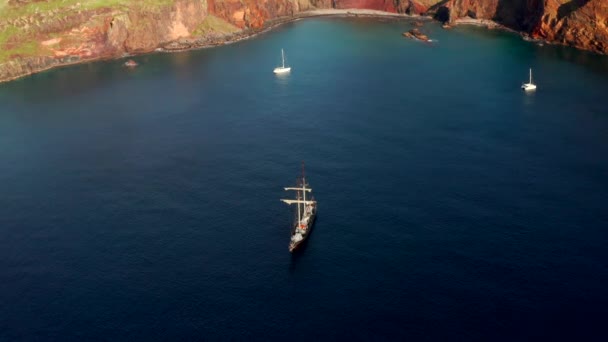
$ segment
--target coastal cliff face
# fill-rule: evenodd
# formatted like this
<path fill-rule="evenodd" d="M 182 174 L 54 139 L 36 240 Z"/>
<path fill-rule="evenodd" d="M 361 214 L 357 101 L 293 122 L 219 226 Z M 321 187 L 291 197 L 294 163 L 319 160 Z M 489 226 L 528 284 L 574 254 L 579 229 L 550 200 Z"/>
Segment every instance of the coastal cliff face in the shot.
<path fill-rule="evenodd" d="M 256 0 L 209 0 L 209 12 L 241 28 L 260 28 L 264 26 L 265 22 L 269 19 L 285 16 L 291 16 L 300 11 L 300 5 L 297 1 L 283 0 L 266 0 L 262 1 Z M 311 7 L 307 2 L 302 2 L 302 6 L 307 9 Z"/>
<path fill-rule="evenodd" d="M 193 44 L 186 43 L 179 46 L 184 48 L 211 43 L 219 43 L 242 30 L 262 28 L 269 19 L 292 16 L 300 11 L 314 8 L 315 4 L 322 6 L 329 5 L 320 0 L 237 0 L 95 0 L 79 2 L 75 0 L 9 0 L 0 2 L 0 81 L 8 80 L 56 66 L 89 60 L 120 57 L 125 55 L 149 52 L 183 39 L 196 38 Z"/>
<path fill-rule="evenodd" d="M 368 9 L 379 10 L 387 12 L 396 13 L 397 10 L 394 4 L 400 1 L 386 0 L 334 0 L 334 7 L 337 9 Z"/>
<path fill-rule="evenodd" d="M 440 20 L 449 21 L 453 21 L 460 18 L 486 19 L 496 21 L 508 27 L 521 31 L 527 31 L 537 22 L 539 17 L 542 13 L 542 4 L 544 0 L 449 0 L 440 2 L 435 5 L 430 7 L 433 13 L 441 17 Z"/>
<path fill-rule="evenodd" d="M 437 1 L 433 4 L 426 2 L 421 4 L 427 7 L 427 13 L 433 14 L 441 21 L 453 21 L 460 18 L 486 19 L 495 21 L 515 30 L 528 34 L 533 38 L 541 39 L 599 53 L 608 54 L 608 1 L 604 0 L 450 0 L 446 1 Z"/>
<path fill-rule="evenodd" d="M 559 43 L 573 46 L 578 48 L 592 50 L 601 53 L 608 54 L 608 1 L 604 0 L 579 0 L 571 1 L 545 0 L 541 18 L 531 31 L 534 37 L 540 38 Z"/>
<path fill-rule="evenodd" d="M 261 29 L 278 18 L 290 18 L 304 11 L 329 8 L 344 9 L 368 9 L 411 14 L 430 15 L 441 21 L 455 21 L 460 18 L 490 19 L 535 38 L 608 54 L 608 1 L 604 0 L 131 0 L 0 0 L 0 82 L 56 66 L 88 60 L 119 57 L 125 55 L 149 52 L 158 48 L 177 49 L 220 43 L 233 36 Z"/>
<path fill-rule="evenodd" d="M 142 1 L 134 1 L 125 6 L 106 7 L 76 2 L 68 6 L 53 7 L 51 2 L 46 2 L 39 7 L 27 2 L 8 3 L 4 11 L 9 14 L 0 21 L 0 32 L 5 32 L 0 37 L 2 52 L 0 56 L 0 80 L 10 79 L 58 65 L 94 59 L 116 57 L 126 54 L 148 52 L 168 42 L 188 36 L 204 23 L 208 8 L 206 0 L 177 0 L 168 2 L 159 1 L 153 3 Z"/>

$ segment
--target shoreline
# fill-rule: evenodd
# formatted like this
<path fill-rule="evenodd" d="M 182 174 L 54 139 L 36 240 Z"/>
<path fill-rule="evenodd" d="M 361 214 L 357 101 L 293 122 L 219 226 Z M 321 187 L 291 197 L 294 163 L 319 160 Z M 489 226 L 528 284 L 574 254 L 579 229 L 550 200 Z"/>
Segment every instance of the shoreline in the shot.
<path fill-rule="evenodd" d="M 76 56 L 66 56 L 64 61 L 48 56 L 26 58 L 21 64 L 29 67 L 36 64 L 35 60 L 53 61 L 49 64 L 16 76 L 0 79 L 0 84 L 20 79 L 25 77 L 55 69 L 81 64 L 113 60 L 118 61 L 130 58 L 159 53 L 173 53 L 210 48 L 227 45 L 254 38 L 259 35 L 267 33 L 283 25 L 303 19 L 324 17 L 355 18 L 381 18 L 399 20 L 412 20 L 429 22 L 435 20 L 431 17 L 422 15 L 411 15 L 399 13 L 394 13 L 368 9 L 315 9 L 297 13 L 292 16 L 284 16 L 268 20 L 263 28 L 257 29 L 246 28 L 235 33 L 222 35 L 212 34 L 205 36 L 179 38 L 161 45 L 153 50 L 126 54 L 119 56 L 101 56 L 85 59 L 80 59 Z M 535 39 L 526 35 L 525 33 L 514 30 L 492 20 L 486 19 L 458 18 L 448 24 L 455 26 L 472 26 L 483 27 L 490 30 L 500 30 L 518 34 L 524 41 L 542 44 L 551 44 L 551 42 L 541 39 Z M 16 61 L 10 61 L 6 63 L 20 63 Z"/>
<path fill-rule="evenodd" d="M 492 20 L 485 19 L 461 18 L 453 20 L 450 24 L 453 26 L 458 26 L 462 25 L 467 26 L 476 26 L 485 27 L 489 29 L 502 29 L 516 32 L 516 31 L 496 22 Z"/>
<path fill-rule="evenodd" d="M 545 39 L 539 38 L 535 38 L 525 32 L 519 31 L 505 26 L 497 22 L 487 19 L 460 18 L 454 20 L 454 22 L 450 24 L 455 27 L 458 26 L 472 26 L 481 27 L 485 28 L 489 30 L 499 30 L 515 34 L 519 36 L 523 41 L 530 43 L 536 44 L 541 46 L 545 44 L 550 45 L 560 45 Z M 595 53 L 593 51 L 583 50 L 584 51 Z"/>
<path fill-rule="evenodd" d="M 162 47 L 160 47 L 151 52 L 119 57 L 115 59 L 120 59 L 132 56 L 144 55 L 155 52 L 160 52 L 169 53 L 208 48 L 236 43 L 241 41 L 250 39 L 262 34 L 267 33 L 285 24 L 297 21 L 303 19 L 325 17 L 336 17 L 375 18 L 408 19 L 418 20 L 431 21 L 432 17 L 422 16 L 414 16 L 405 14 L 385 12 L 376 10 L 358 9 L 317 9 L 319 10 L 304 11 L 291 16 L 279 17 L 268 21 L 266 27 L 257 30 L 247 29 L 242 30 L 233 34 L 217 37 L 217 41 L 209 41 L 210 37 L 196 37 L 182 38 L 166 44 Z"/>
<path fill-rule="evenodd" d="M 216 35 L 180 38 L 162 45 L 150 51 L 130 53 L 119 56 L 99 56 L 80 60 L 77 56 L 66 56 L 67 61 L 58 60 L 50 56 L 37 56 L 27 57 L 20 62 L 14 61 L 9 61 L 4 64 L 17 63 L 28 66 L 35 64 L 34 59 L 54 61 L 49 65 L 43 66 L 16 76 L 0 79 L 0 84 L 20 79 L 25 77 L 55 69 L 81 64 L 104 61 L 119 60 L 158 53 L 172 53 L 209 48 L 236 43 L 268 32 L 282 25 L 302 19 L 321 17 L 344 17 L 410 19 L 429 21 L 433 19 L 425 16 L 418 16 L 367 9 L 315 9 L 297 13 L 292 16 L 279 17 L 268 20 L 266 26 L 260 29 L 253 29 L 247 28 L 229 35 Z"/>
<path fill-rule="evenodd" d="M 454 20 L 451 24 L 453 26 L 472 26 L 481 27 L 485 28 L 489 30 L 499 30 L 508 32 L 515 33 L 523 37 L 524 37 L 524 33 L 508 27 L 489 19 L 483 19 L 463 18 L 459 18 Z"/>

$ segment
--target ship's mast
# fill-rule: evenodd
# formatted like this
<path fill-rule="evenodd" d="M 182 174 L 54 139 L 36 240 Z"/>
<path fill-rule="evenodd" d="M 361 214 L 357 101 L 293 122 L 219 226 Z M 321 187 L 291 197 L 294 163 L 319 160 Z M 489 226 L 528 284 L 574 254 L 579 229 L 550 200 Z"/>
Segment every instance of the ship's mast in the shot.
<path fill-rule="evenodd" d="M 282 67 L 285 68 L 285 60 L 284 55 L 284 51 L 282 48 Z"/>
<path fill-rule="evenodd" d="M 304 167 L 304 162 L 302 162 L 302 188 L 303 200 L 306 204 L 306 194 L 305 196 L 306 190 L 305 174 Z M 305 212 L 305 204 L 304 204 L 303 205 Z"/>
<path fill-rule="evenodd" d="M 300 208 L 300 204 L 298 201 L 297 205 L 298 215 L 298 228 L 300 228 L 301 224 L 301 215 Z M 297 200 L 299 201 L 300 199 L 300 195 L 298 191 L 297 196 Z"/>
<path fill-rule="evenodd" d="M 306 187 L 305 175 L 304 168 L 304 164 L 302 161 L 302 170 L 301 185 L 296 183 L 296 187 L 286 187 L 283 189 L 287 191 L 289 190 L 296 191 L 296 200 L 286 199 L 281 199 L 281 201 L 289 205 L 294 204 L 298 206 L 297 210 L 298 220 L 298 228 L 301 224 L 303 215 L 306 213 L 306 204 L 313 204 L 316 202 L 313 200 L 306 200 L 306 192 L 312 192 L 312 189 Z M 302 209 L 300 208 L 300 204 L 302 204 Z M 299 193 L 302 192 L 302 195 Z"/>

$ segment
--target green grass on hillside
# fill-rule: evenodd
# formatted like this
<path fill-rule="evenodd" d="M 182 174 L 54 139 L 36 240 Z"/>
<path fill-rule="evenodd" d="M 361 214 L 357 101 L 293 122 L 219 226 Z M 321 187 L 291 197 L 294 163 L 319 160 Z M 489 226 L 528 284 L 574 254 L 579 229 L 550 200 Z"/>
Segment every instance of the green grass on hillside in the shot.
<path fill-rule="evenodd" d="M 79 4 L 75 9 L 82 10 L 89 10 L 101 8 L 112 8 L 125 6 L 139 6 L 152 8 L 173 3 L 173 0 L 86 0 L 48 0 L 50 1 L 35 2 L 18 6 L 9 6 L 3 1 L 0 7 L 0 20 L 12 19 L 24 16 L 28 16 L 38 13 L 47 13 L 53 11 L 61 11 Z"/>
<path fill-rule="evenodd" d="M 77 11 L 86 11 L 104 8 L 120 9 L 124 9 L 136 7 L 154 11 L 153 10 L 162 6 L 170 5 L 175 1 L 171 0 L 60 0 L 52 0 L 29 3 L 17 6 L 9 6 L 7 0 L 0 0 L 0 63 L 4 62 L 17 55 L 24 56 L 37 56 L 48 52 L 48 49 L 39 46 L 38 41 L 40 37 L 36 25 L 21 25 L 15 26 L 10 22 L 20 18 L 26 19 L 37 14 L 43 14 L 47 18 L 54 20 L 64 18 Z"/>
<path fill-rule="evenodd" d="M 193 33 L 194 36 L 199 36 L 213 32 L 221 34 L 226 34 L 235 33 L 241 30 L 237 27 L 222 19 L 212 15 L 208 15 L 201 24 Z"/>
<path fill-rule="evenodd" d="M 40 32 L 42 26 L 50 21 L 59 20 L 67 18 L 78 11 L 88 11 L 105 8 L 124 10 L 136 8 L 151 11 L 173 4 L 175 0 L 52 0 L 28 3 L 18 6 L 9 6 L 6 0 L 0 0 L 0 64 L 18 56 L 38 56 L 47 55 L 51 52 L 50 48 L 41 45 L 39 41 L 61 36 L 60 32 Z M 194 36 L 201 36 L 213 33 L 225 35 L 241 31 L 237 27 L 224 20 L 209 14 L 193 33 Z M 70 40 L 64 40 L 64 44 L 70 44 Z M 15 25 L 15 19 L 19 19 Z"/>
<path fill-rule="evenodd" d="M 38 42 L 32 40 L 28 41 L 27 37 L 23 37 L 23 32 L 18 28 L 10 26 L 0 32 L 0 62 L 4 62 L 14 55 L 37 55 Z"/>
<path fill-rule="evenodd" d="M 42 50 L 47 50 L 41 48 L 39 43 L 35 41 L 28 41 L 30 42 L 25 42 L 18 45 L 9 50 L 3 50 L 5 49 L 0 50 L 0 63 L 8 61 L 11 57 L 16 55 L 25 56 L 37 56 L 41 55 Z"/>

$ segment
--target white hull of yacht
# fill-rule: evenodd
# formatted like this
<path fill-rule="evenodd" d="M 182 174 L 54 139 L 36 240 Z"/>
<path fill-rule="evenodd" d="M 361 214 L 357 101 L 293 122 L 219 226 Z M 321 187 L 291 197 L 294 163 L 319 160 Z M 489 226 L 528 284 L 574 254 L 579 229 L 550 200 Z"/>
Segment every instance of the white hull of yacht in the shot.
<path fill-rule="evenodd" d="M 529 82 L 527 83 L 523 83 L 521 87 L 522 90 L 527 91 L 535 91 L 537 88 L 537 86 L 533 83 L 532 78 L 532 69 L 530 69 L 529 80 Z"/>
<path fill-rule="evenodd" d="M 289 73 L 291 69 L 290 67 L 278 67 L 273 70 L 273 72 L 276 74 L 280 74 Z"/>
<path fill-rule="evenodd" d="M 521 88 L 525 91 L 535 91 L 537 88 L 538 87 L 534 84 L 523 84 Z"/>

